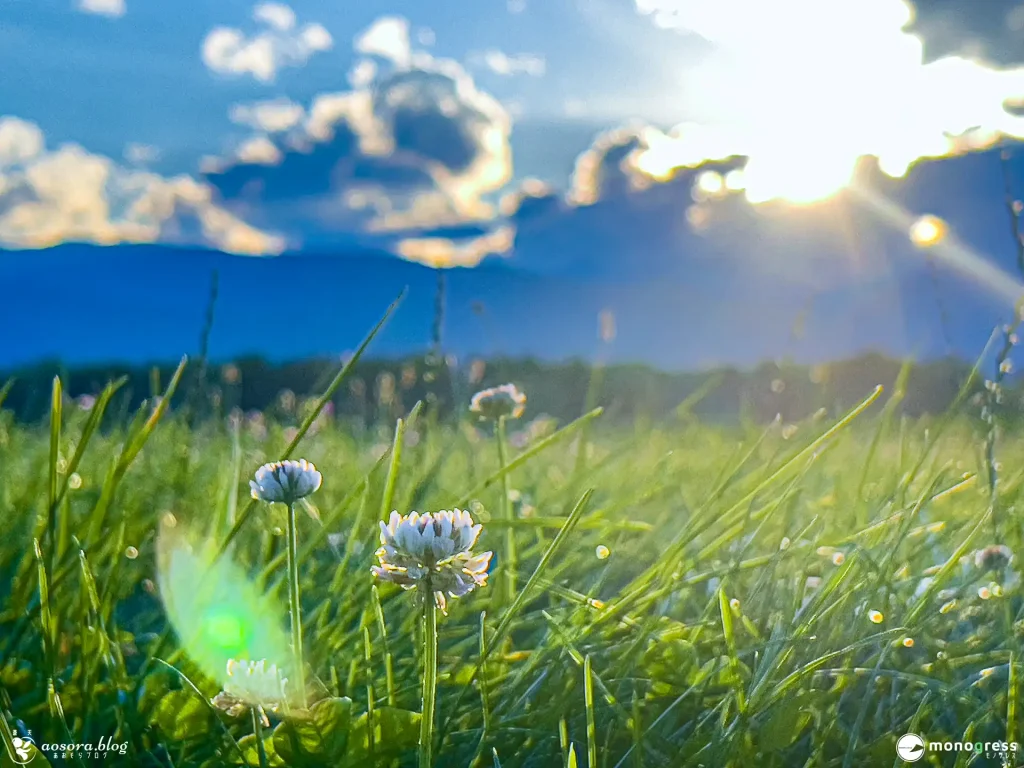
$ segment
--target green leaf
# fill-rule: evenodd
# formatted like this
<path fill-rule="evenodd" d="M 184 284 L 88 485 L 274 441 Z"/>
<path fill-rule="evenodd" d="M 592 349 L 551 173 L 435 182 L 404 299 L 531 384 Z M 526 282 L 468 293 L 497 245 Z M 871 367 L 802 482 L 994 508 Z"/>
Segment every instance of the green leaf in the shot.
<path fill-rule="evenodd" d="M 344 756 L 348 745 L 351 726 L 351 700 L 345 696 L 321 700 L 312 706 L 306 715 L 285 720 L 275 729 L 273 739 L 276 753 L 288 764 L 297 766 L 330 764 Z"/>
<path fill-rule="evenodd" d="M 772 708 L 767 719 L 763 722 L 758 731 L 758 738 L 757 747 L 760 752 L 769 752 L 778 751 L 790 746 L 799 736 L 811 720 L 811 716 L 802 709 L 801 700 L 799 696 L 784 699 Z"/>
<path fill-rule="evenodd" d="M 256 736 L 252 733 L 238 740 L 239 747 L 245 760 L 245 765 L 257 767 L 260 765 Z M 278 767 L 286 766 L 287 764 L 276 751 L 273 737 L 269 735 L 264 737 L 264 748 L 268 765 Z M 235 764 L 241 764 L 235 755 Z"/>
<path fill-rule="evenodd" d="M 373 718 L 374 724 L 373 733 L 374 755 L 378 757 L 396 757 L 417 747 L 419 739 L 420 713 L 389 707 L 382 707 L 375 710 Z M 344 766 L 352 768 L 364 768 L 369 758 L 369 733 L 367 716 L 364 712 L 353 725 L 349 751 Z"/>
<path fill-rule="evenodd" d="M 211 714 L 208 707 L 190 691 L 176 690 L 163 697 L 154 714 L 154 722 L 170 741 L 182 741 L 200 736 L 209 732 L 211 724 Z"/>

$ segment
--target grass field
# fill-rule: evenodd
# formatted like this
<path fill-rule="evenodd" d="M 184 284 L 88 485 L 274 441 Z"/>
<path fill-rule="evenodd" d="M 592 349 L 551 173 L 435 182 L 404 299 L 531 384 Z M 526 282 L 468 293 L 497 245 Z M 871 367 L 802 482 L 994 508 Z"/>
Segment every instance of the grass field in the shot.
<path fill-rule="evenodd" d="M 38 755 L 31 764 L 94 765 L 82 745 L 125 744 L 101 758 L 108 765 L 412 766 L 422 762 L 425 733 L 435 766 L 896 766 L 896 738 L 912 731 L 931 741 L 1014 742 L 1021 740 L 1020 665 L 1024 610 L 1015 564 L 997 545 L 1019 553 L 1023 438 L 1011 430 L 994 438 L 965 398 L 944 415 L 911 422 L 898 416 L 899 390 L 867 392 L 857 409 L 796 424 L 705 426 L 681 408 L 664 421 L 627 428 L 603 425 L 599 409 L 569 424 L 530 423 L 531 411 L 509 428 L 523 433 L 501 449 L 494 425 L 439 419 L 420 406 L 396 425 L 357 427 L 308 412 L 298 431 L 271 421 L 206 421 L 194 427 L 168 397 L 146 404 L 130 424 L 98 429 L 107 394 L 85 410 L 63 397 L 57 382 L 50 423 L 25 427 L 0 414 L 0 693 L 6 744 L 30 734 L 35 745 L 79 744 L 65 756 Z M 494 551 L 490 581 L 439 614 L 435 715 L 424 729 L 420 715 L 428 645 L 416 595 L 374 578 L 379 523 L 392 512 L 468 509 L 483 527 L 476 549 Z M 216 672 L 220 652 L 244 657 L 288 637 L 287 508 L 250 500 L 248 482 L 260 464 L 289 456 L 314 461 L 324 485 L 296 508 L 297 570 L 309 709 L 260 710 L 224 712 L 210 704 L 226 682 Z M 999 755 L 962 752 L 925 755 L 923 765 L 999 765 Z M 215 583 L 228 593 L 230 623 L 203 602 L 203 584 Z M 184 642 L 167 617 L 214 631 Z"/>

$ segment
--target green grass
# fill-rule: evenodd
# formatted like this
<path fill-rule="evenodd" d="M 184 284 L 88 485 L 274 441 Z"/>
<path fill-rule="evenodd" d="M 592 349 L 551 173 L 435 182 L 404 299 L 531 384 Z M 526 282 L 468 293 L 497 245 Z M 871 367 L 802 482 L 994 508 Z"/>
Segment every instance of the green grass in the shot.
<path fill-rule="evenodd" d="M 108 756 L 105 763 L 141 766 L 257 765 L 412 766 L 425 751 L 437 767 L 490 766 L 899 766 L 894 741 L 909 730 L 933 740 L 997 741 L 1018 738 L 1024 603 L 1012 573 L 980 573 L 970 556 L 979 548 L 998 543 L 1022 552 L 1023 437 L 1009 429 L 994 445 L 1002 469 L 994 498 L 987 479 L 985 429 L 965 402 L 942 417 L 908 421 L 876 390 L 848 414 L 790 425 L 706 426 L 685 405 L 664 421 L 628 429 L 602 424 L 599 410 L 524 448 L 496 447 L 493 431 L 418 408 L 391 427 L 297 418 L 298 434 L 271 420 L 266 437 L 221 419 L 194 424 L 170 404 L 176 377 L 161 401 L 110 429 L 99 413 L 116 397 L 116 382 L 88 414 L 67 403 L 55 381 L 51 421 L 23 426 L 0 411 L 0 690 L 6 744 L 23 724 L 37 743 L 128 741 L 128 754 Z M 248 575 L 287 634 L 286 512 L 278 505 L 248 504 L 248 478 L 260 464 L 290 455 L 310 459 L 324 475 L 323 487 L 297 513 L 303 640 L 312 707 L 308 713 L 270 713 L 269 728 L 248 714 L 231 717 L 209 705 L 222 686 L 178 643 L 158 595 L 158 530 L 167 516 Z M 389 511 L 449 509 L 459 504 L 485 525 L 478 548 L 496 552 L 492 582 L 438 615 L 438 672 L 433 725 L 421 729 L 422 615 L 412 595 L 371 577 L 380 519 Z M 431 750 L 418 749 L 421 730 L 431 738 Z M 518 564 L 515 581 L 503 577 L 510 561 Z M 922 764 L 953 765 L 946 754 Z"/>

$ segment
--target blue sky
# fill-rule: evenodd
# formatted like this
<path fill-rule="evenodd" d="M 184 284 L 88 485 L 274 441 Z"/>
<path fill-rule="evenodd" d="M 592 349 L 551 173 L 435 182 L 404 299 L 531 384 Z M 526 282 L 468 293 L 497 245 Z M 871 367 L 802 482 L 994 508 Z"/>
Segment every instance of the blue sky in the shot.
<path fill-rule="evenodd" d="M 253 2 L 249 0 L 7 0 L 0 24 L 0 246 L 0 264 L 66 243 L 196 246 L 238 254 L 377 252 L 436 267 L 475 266 L 488 259 L 527 273 L 635 283 L 671 273 L 697 284 L 722 264 L 750 281 L 740 294 L 768 279 L 825 291 L 868 288 L 896 268 L 885 259 L 918 258 L 927 247 L 950 276 L 969 277 L 1004 304 L 1014 292 L 998 164 L 991 147 L 1024 134 L 1024 4 L 1011 0 L 964 3 L 948 0 L 715 0 L 438 0 Z M 919 224 L 929 215 L 940 217 L 922 245 Z M 883 247 L 867 257 L 857 239 Z"/>
<path fill-rule="evenodd" d="M 547 0 L 518 6 L 505 0 L 455 0 L 348 3 L 307 0 L 291 3 L 297 25 L 320 24 L 331 35 L 331 48 L 294 65 L 281 65 L 271 82 L 212 71 L 201 58 L 203 41 L 217 27 L 234 27 L 252 35 L 268 27 L 252 18 L 258 2 L 183 0 L 173 5 L 124 0 L 123 16 L 75 10 L 75 0 L 17 0 L 7 4 L 0 28 L 0 65 L 5 73 L 3 111 L 39 124 L 51 146 L 73 141 L 108 157 L 120 158 L 129 144 L 149 145 L 161 153 L 155 167 L 166 173 L 197 172 L 201 156 L 221 154 L 249 134 L 228 117 L 233 104 L 284 98 L 307 105 L 317 93 L 347 89 L 346 75 L 360 57 L 353 50 L 354 39 L 383 15 L 407 18 L 414 47 L 464 63 L 476 82 L 527 121 L 591 121 L 598 126 L 627 117 L 642 107 L 666 120 L 683 116 L 683 110 L 659 105 L 659 77 L 646 74 L 638 90 L 635 74 L 649 68 L 633 48 L 660 42 L 667 50 L 679 45 L 676 34 L 656 29 L 629 8 L 609 2 L 617 28 L 615 35 L 591 20 L 594 11 L 582 11 L 573 0 Z M 489 51 L 542 58 L 545 74 L 497 74 L 474 55 Z M 520 146 L 520 153 L 529 173 L 529 146 Z M 563 157 L 566 172 L 575 158 Z M 121 8 L 115 0 L 107 0 L 112 10 Z"/>

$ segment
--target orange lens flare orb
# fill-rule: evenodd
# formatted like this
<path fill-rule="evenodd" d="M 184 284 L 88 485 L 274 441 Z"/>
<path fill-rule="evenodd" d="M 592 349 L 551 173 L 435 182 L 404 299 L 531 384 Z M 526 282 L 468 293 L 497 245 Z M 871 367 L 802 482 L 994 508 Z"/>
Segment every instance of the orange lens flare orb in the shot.
<path fill-rule="evenodd" d="M 909 234 L 911 240 L 917 247 L 926 248 L 935 246 L 944 240 L 948 232 L 948 226 L 942 219 L 931 215 L 923 215 L 911 224 Z"/>

